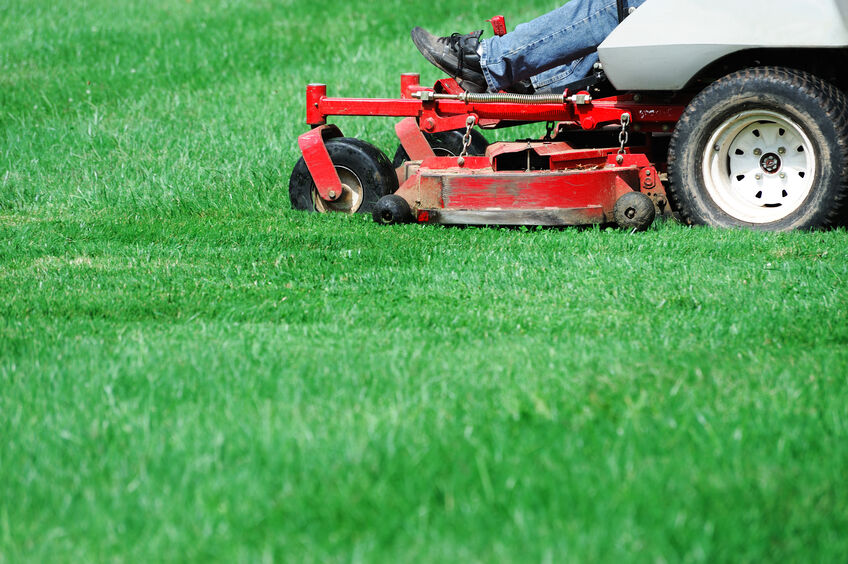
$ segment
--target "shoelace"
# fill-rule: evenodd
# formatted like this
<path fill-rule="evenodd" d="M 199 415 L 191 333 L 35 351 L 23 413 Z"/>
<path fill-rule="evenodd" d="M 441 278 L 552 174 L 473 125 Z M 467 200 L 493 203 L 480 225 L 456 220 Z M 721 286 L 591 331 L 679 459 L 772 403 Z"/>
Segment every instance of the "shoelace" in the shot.
<path fill-rule="evenodd" d="M 466 44 L 473 39 L 479 44 L 480 38 L 483 32 L 481 29 L 480 31 L 463 35 L 459 33 L 454 33 L 448 38 L 448 45 L 451 50 L 457 54 L 458 65 L 457 66 L 457 75 L 453 78 L 462 78 L 462 75 L 465 68 L 465 60 L 464 62 Z M 469 50 L 476 51 L 477 45 L 475 45 Z"/>
<path fill-rule="evenodd" d="M 449 45 L 451 50 L 457 53 L 458 61 L 457 75 L 453 78 L 461 78 L 464 68 L 464 51 L 461 42 L 463 36 L 458 33 L 453 33 L 449 39 Z"/>

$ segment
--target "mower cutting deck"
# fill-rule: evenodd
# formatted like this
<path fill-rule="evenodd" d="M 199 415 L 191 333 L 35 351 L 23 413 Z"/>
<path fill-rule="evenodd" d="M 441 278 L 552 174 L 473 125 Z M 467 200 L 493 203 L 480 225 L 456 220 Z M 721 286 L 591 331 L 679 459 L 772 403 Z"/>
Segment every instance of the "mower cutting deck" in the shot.
<path fill-rule="evenodd" d="M 314 128 L 298 139 L 303 156 L 293 173 L 289 191 L 295 208 L 316 211 L 371 212 L 379 223 L 415 222 L 460 225 L 543 225 L 552 226 L 615 223 L 629 229 L 647 229 L 657 213 L 668 213 L 668 202 L 658 169 L 646 155 L 649 146 L 634 150 L 626 146 L 630 131 L 646 133 L 669 131 L 683 112 L 682 106 L 652 104 L 636 100 L 638 96 L 622 96 L 593 100 L 589 91 L 551 95 L 471 94 L 464 91 L 452 80 L 440 80 L 433 89 L 420 87 L 417 74 L 406 74 L 401 76 L 401 99 L 327 98 L 324 84 L 307 86 L 307 121 Z M 326 123 L 328 115 L 390 116 L 405 117 L 395 128 L 401 144 L 393 168 L 384 153 L 360 140 L 345 138 L 337 127 Z M 530 122 L 550 123 L 547 138 L 481 146 L 479 137 L 472 143 L 473 127 L 494 128 Z M 614 129 L 609 138 L 618 141 L 618 146 L 605 148 L 581 148 L 568 142 L 568 131 L 608 131 Z"/>

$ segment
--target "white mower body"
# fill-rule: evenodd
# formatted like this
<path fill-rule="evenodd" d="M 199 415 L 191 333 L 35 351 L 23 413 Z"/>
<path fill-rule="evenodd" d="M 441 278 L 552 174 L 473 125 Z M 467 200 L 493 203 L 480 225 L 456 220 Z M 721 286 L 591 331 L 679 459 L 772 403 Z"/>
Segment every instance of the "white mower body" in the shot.
<path fill-rule="evenodd" d="M 674 91 L 682 89 L 703 69 L 726 56 L 746 50 L 782 49 L 848 48 L 848 0 L 648 0 L 628 17 L 599 47 L 598 53 L 606 75 L 617 90 L 663 90 Z"/>

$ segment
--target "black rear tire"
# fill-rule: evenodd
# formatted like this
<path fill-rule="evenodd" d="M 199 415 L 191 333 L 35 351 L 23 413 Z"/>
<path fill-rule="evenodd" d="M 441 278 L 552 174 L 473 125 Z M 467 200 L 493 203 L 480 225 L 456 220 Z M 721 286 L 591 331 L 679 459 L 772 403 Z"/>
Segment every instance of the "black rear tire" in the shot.
<path fill-rule="evenodd" d="M 397 190 L 398 180 L 393 167 L 384 153 L 369 143 L 355 138 L 336 138 L 326 141 L 326 148 L 343 184 L 348 187 L 342 197 L 335 201 L 323 200 L 319 195 L 315 184 L 303 158 L 299 159 L 292 172 L 289 184 L 290 201 L 293 209 L 313 212 L 372 213 L 380 198 Z"/>
<path fill-rule="evenodd" d="M 834 86 L 810 74 L 781 67 L 759 67 L 732 73 L 709 86 L 690 103 L 676 127 L 669 149 L 669 201 L 685 223 L 779 231 L 825 227 L 839 224 L 848 205 L 848 97 Z"/>
<path fill-rule="evenodd" d="M 433 150 L 436 156 L 459 156 L 463 147 L 464 130 L 451 130 L 432 134 L 423 132 Z M 474 128 L 471 132 L 471 141 L 468 151 L 468 156 L 480 156 L 484 155 L 489 143 L 483 135 Z M 392 164 L 394 168 L 397 168 L 410 159 L 403 146 L 399 145 L 396 151 Z"/>

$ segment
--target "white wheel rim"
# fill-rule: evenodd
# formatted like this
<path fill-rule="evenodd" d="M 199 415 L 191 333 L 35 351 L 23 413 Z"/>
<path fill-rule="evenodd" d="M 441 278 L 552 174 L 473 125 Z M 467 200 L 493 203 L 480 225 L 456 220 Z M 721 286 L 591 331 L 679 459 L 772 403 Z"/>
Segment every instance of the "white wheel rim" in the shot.
<path fill-rule="evenodd" d="M 755 110 L 734 115 L 719 126 L 705 149 L 703 168 L 705 186 L 710 196 L 725 213 L 741 221 L 758 224 L 770 223 L 783 219 L 800 208 L 812 190 L 816 175 L 814 147 L 802 129 L 789 118 L 774 112 Z"/>
<path fill-rule="evenodd" d="M 342 184 L 342 195 L 336 200 L 332 201 L 324 200 L 318 193 L 317 189 L 313 188 L 312 195 L 313 201 L 316 211 L 323 213 L 334 212 L 352 214 L 358 211 L 361 206 L 364 199 L 364 190 L 361 182 L 359 178 L 353 171 L 346 167 L 336 165 L 335 168 Z"/>

